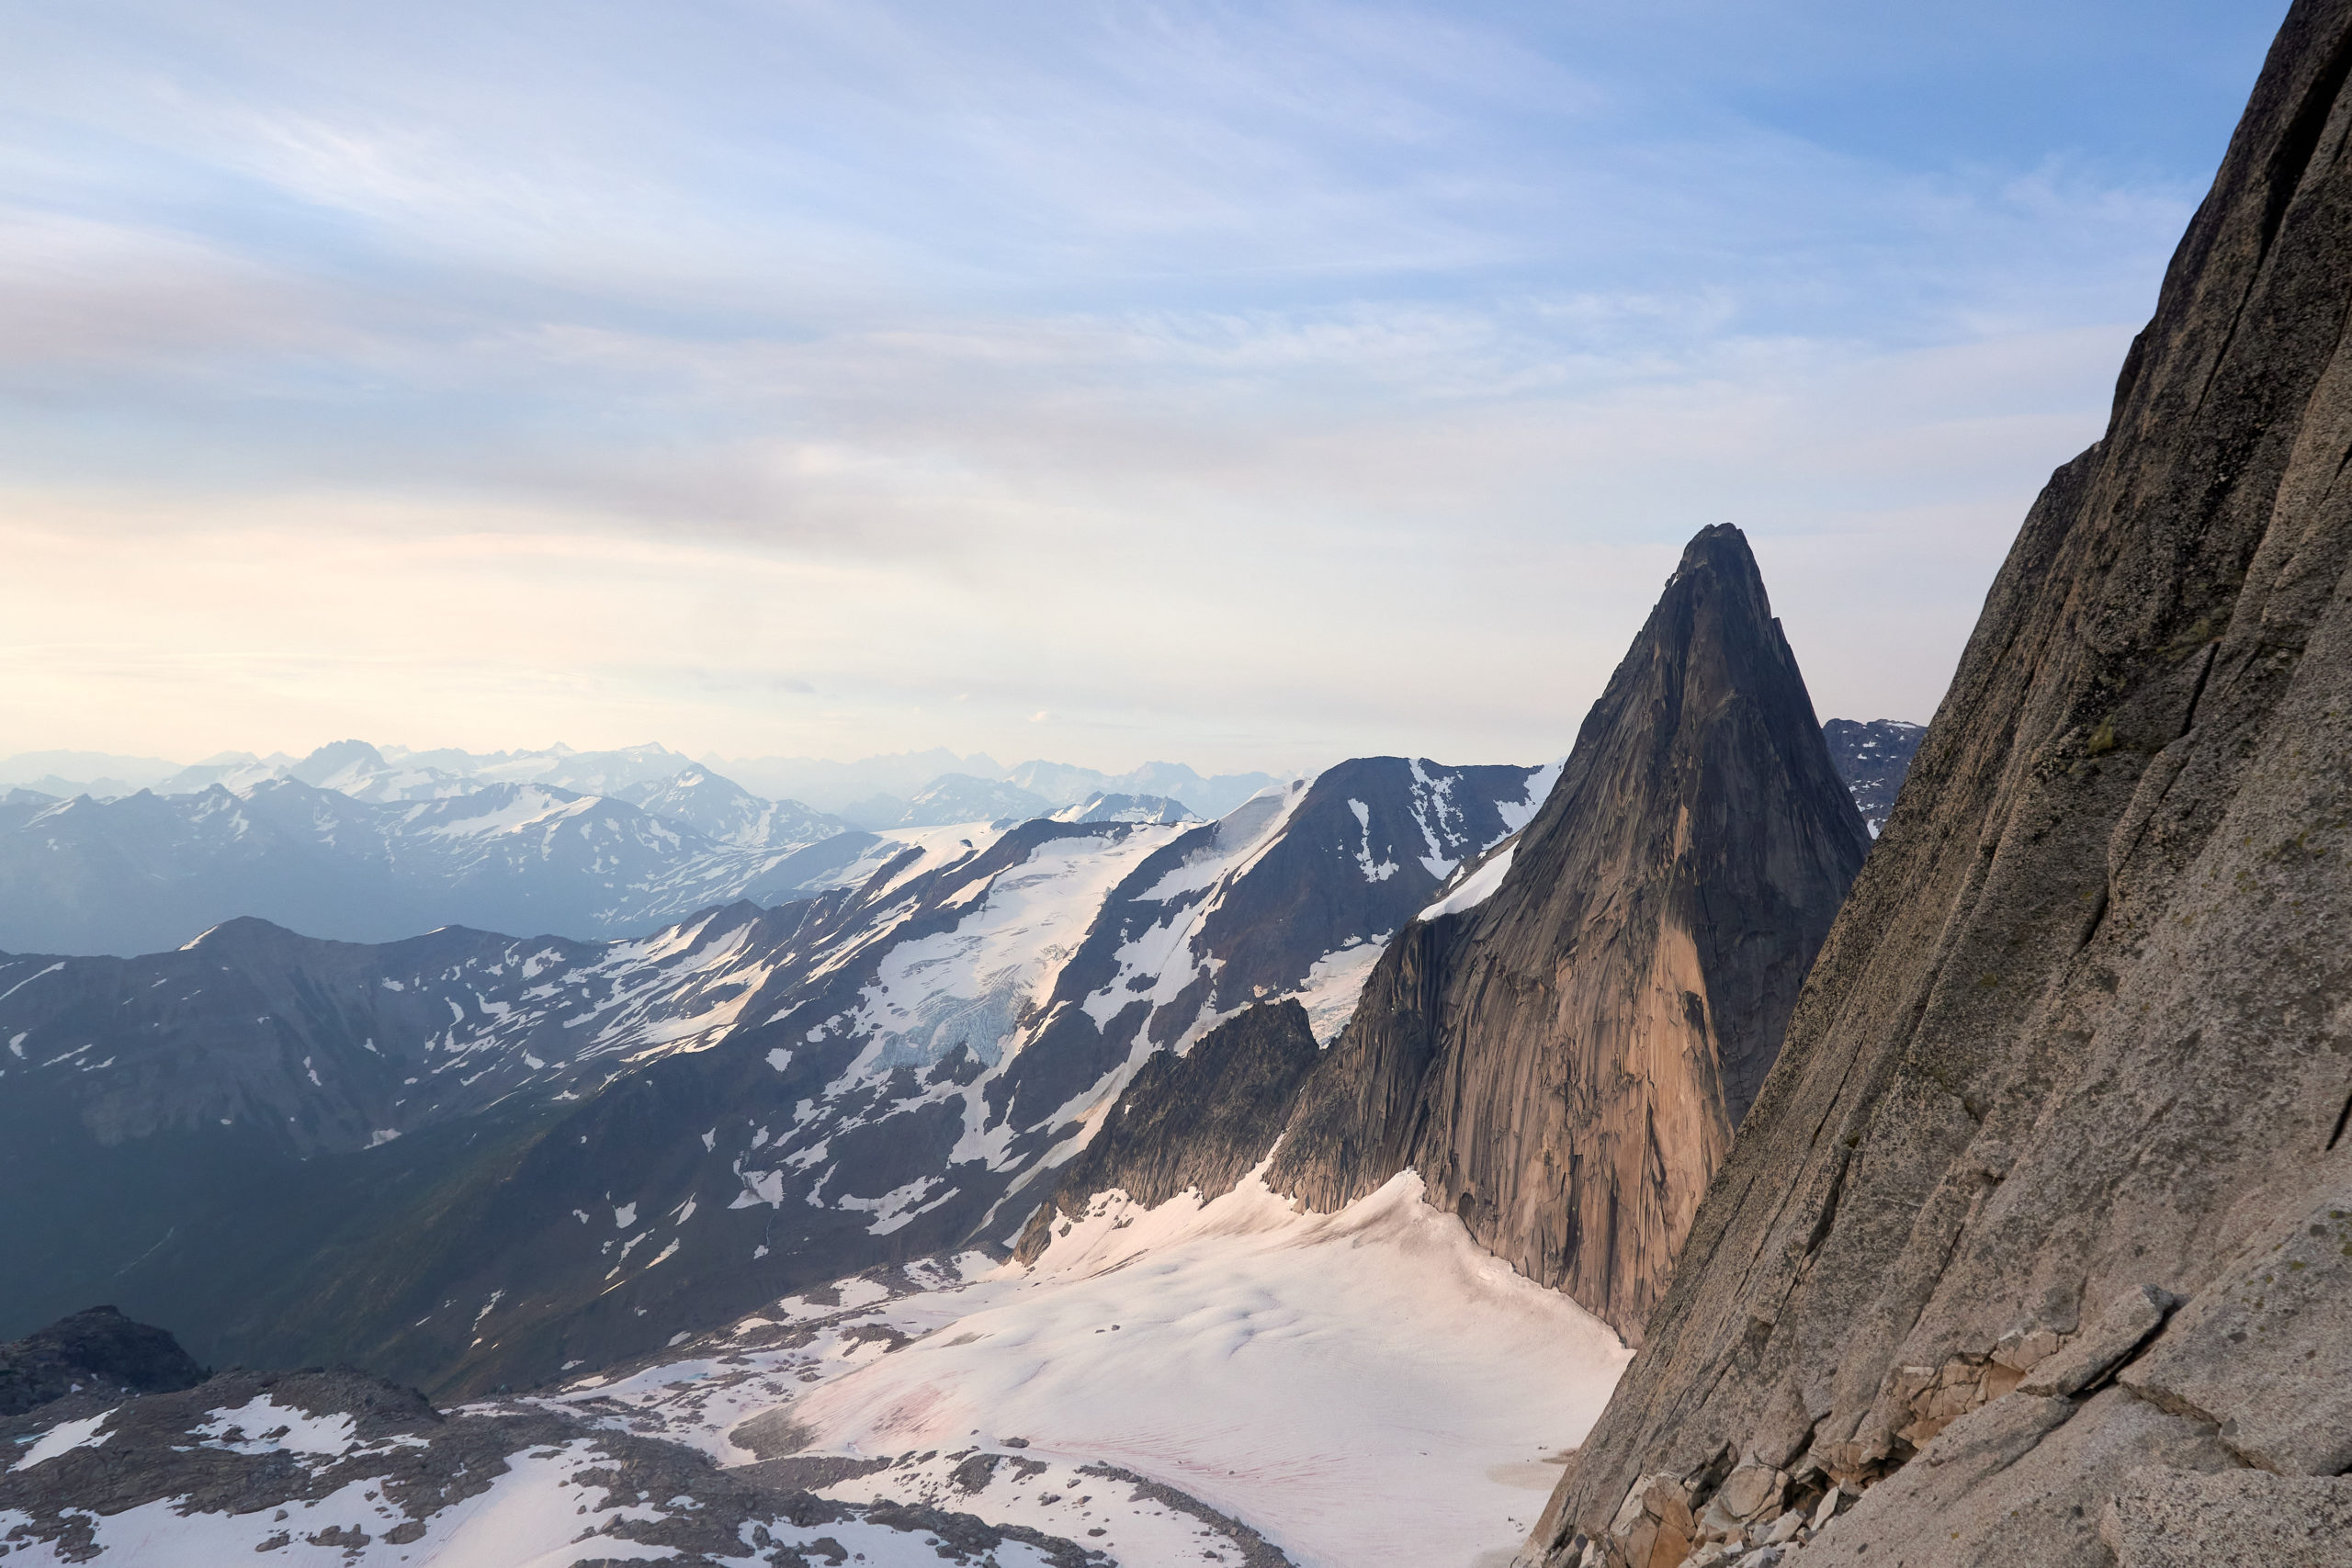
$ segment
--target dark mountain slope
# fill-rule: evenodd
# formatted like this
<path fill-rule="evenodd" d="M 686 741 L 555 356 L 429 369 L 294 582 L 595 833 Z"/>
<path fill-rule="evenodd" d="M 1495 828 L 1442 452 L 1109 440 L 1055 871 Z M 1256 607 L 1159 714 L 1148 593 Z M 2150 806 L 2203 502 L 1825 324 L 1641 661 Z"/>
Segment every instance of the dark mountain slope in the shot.
<path fill-rule="evenodd" d="M 1025 1262 L 1044 1252 L 1057 1217 L 1083 1213 L 1093 1194 L 1116 1189 L 1148 1209 L 1196 1188 L 1204 1201 L 1231 1191 L 1259 1162 L 1282 1130 L 1300 1085 L 1318 1057 L 1306 1011 L 1295 999 L 1251 1008 L 1204 1035 L 1186 1055 L 1159 1052 L 1144 1063 L 1111 1111 L 1094 1139 L 1064 1168 L 1053 1197 L 1035 1212 L 1014 1251 Z"/>
<path fill-rule="evenodd" d="M 1824 734 L 1835 766 L 1855 800 L 1873 838 L 1883 829 L 1926 728 L 1922 726 L 1897 720 L 1858 721 L 1832 718 L 1824 724 Z"/>
<path fill-rule="evenodd" d="M 710 912 L 649 942 L 577 943 L 449 929 L 381 946 L 320 942 L 251 919 L 228 922 L 185 949 L 135 959 L 0 956 L 0 1183 L 13 1197 L 0 1211 L 0 1333 L 30 1326 L 101 1294 L 179 1324 L 208 1356 L 260 1350 L 206 1337 L 320 1265 L 320 1237 L 395 1203 L 666 1051 L 695 1049 L 724 1033 L 821 901 L 767 912 L 745 904 Z"/>
<path fill-rule="evenodd" d="M 1766 1521 L 1833 1482 L 1861 1496 L 1788 1564 L 2048 1565 L 2343 1559 L 2341 1537 L 2272 1557 L 2253 1543 L 2301 1533 L 2352 1458 L 2352 0 L 2298 0 L 2123 371 L 2106 438 L 2054 475 L 2015 543 L 1901 798 L 1809 980 L 1778 1064 L 1700 1215 L 1647 1340 L 1529 1546 L 1528 1561 L 1673 1564 L 1697 1537 Z"/>
<path fill-rule="evenodd" d="M 1384 954 L 1341 1043 L 1317 1070 L 1268 1179 L 1325 1209 L 1364 1195 L 1408 1163 L 1421 1172 L 1431 1201 L 1457 1212 L 1479 1240 L 1532 1279 L 1562 1287 L 1633 1339 L 1661 1290 L 1695 1208 L 1773 1057 L 1805 972 L 1868 847 L 1743 536 L 1727 525 L 1701 532 L 1581 730 L 1558 784 L 1521 836 L 1498 889 L 1486 902 L 1412 926 Z"/>

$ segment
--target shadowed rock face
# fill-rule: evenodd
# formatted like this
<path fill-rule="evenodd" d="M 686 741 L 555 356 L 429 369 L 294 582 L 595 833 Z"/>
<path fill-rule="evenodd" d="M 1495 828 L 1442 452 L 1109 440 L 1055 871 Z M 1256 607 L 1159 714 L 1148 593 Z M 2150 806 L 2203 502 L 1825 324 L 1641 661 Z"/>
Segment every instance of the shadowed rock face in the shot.
<path fill-rule="evenodd" d="M 186 1389 L 203 1380 L 204 1371 L 166 1331 L 133 1322 L 111 1306 L 98 1306 L 73 1314 L 19 1340 L 0 1346 L 0 1416 L 15 1416 L 75 1393 L 89 1392 L 94 1397 L 120 1392 L 156 1393 Z"/>
<path fill-rule="evenodd" d="M 1204 1034 L 1185 1055 L 1159 1052 L 1148 1058 L 1113 1108 L 1094 1139 L 1067 1165 L 1052 1198 L 1035 1212 L 1014 1252 L 1023 1262 L 1032 1261 L 1046 1248 L 1058 1216 L 1083 1213 L 1092 1195 L 1117 1188 L 1148 1209 L 1196 1188 L 1204 1201 L 1231 1191 L 1271 1147 L 1318 1051 L 1306 1010 L 1294 999 L 1252 1008 Z"/>
<path fill-rule="evenodd" d="M 2289 15 L 2216 181 L 2169 269 L 2154 318 L 2130 352 L 2105 439 L 2056 474 L 2026 521 L 1892 816 L 1819 959 L 1776 1066 L 1699 1218 L 1642 1350 L 1529 1544 L 1527 1562 L 1606 1561 L 1664 1565 L 1721 1525 L 1758 1527 L 1834 1483 L 1860 1498 L 1789 1563 L 2142 1564 L 2164 1562 L 2165 1519 L 2212 1488 L 2200 1477 L 2255 1467 L 2281 1481 L 2224 1489 L 2233 1511 L 2340 1507 L 2352 1453 L 2352 0 L 2301 0 Z M 2231 1559 L 2270 1535 L 2249 1522 Z"/>
<path fill-rule="evenodd" d="M 1329 1209 L 1371 1191 L 1408 1164 L 1420 1170 L 1432 1201 L 1456 1211 L 1478 1240 L 1529 1277 L 1564 1289 L 1636 1343 L 1700 1201 L 1774 1056 L 1806 971 L 1870 844 L 1838 775 L 1743 536 L 1727 524 L 1701 532 L 1581 730 L 1557 785 L 1522 835 L 1499 888 L 1482 905 L 1408 927 L 1383 955 L 1344 1037 L 1319 1066 L 1268 1178 L 1277 1189 Z"/>

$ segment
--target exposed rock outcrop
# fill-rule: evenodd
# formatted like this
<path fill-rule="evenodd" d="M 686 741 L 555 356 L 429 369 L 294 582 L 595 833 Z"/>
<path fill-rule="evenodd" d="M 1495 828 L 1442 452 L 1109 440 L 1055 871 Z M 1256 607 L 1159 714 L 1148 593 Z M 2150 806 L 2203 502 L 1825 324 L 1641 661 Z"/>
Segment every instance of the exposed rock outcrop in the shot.
<path fill-rule="evenodd" d="M 1742 534 L 1726 524 L 1694 537 L 1657 605 L 1584 723 L 1558 784 L 1521 838 L 1495 892 L 1482 903 L 1410 924 L 1383 955 L 1342 1040 L 1319 1066 L 1267 1179 L 1277 1189 L 1328 1209 L 1370 1192 L 1408 1164 L 1419 1169 L 1432 1202 L 1457 1212 L 1478 1240 L 1532 1279 L 1560 1287 L 1634 1340 L 1664 1285 L 1696 1208 L 1775 1055 L 1804 976 L 1869 846 Z"/>
<path fill-rule="evenodd" d="M 836 1537 L 846 1535 L 896 1561 L 986 1562 L 1008 1547 L 1053 1568 L 1111 1568 L 1105 1554 L 1039 1531 L 921 1505 L 837 1503 L 773 1480 L 755 1467 L 721 1471 L 695 1449 L 629 1431 L 624 1423 L 554 1403 L 476 1404 L 443 1413 L 413 1391 L 345 1368 L 291 1372 L 225 1372 L 182 1392 L 97 1400 L 83 1395 L 12 1421 L 0 1416 L 0 1451 L 19 1457 L 0 1471 L 0 1557 L 42 1562 L 152 1563 L 167 1536 L 173 1562 L 216 1562 L 325 1559 L 300 1547 L 328 1548 L 346 1562 L 669 1560 L 692 1568 L 750 1561 L 787 1568 L 836 1567 L 853 1556 Z"/>
<path fill-rule="evenodd" d="M 132 1321 L 112 1306 L 97 1306 L 74 1314 L 18 1340 L 0 1345 L 0 1416 L 15 1416 L 74 1393 L 163 1393 L 187 1388 L 203 1380 L 204 1371 L 168 1332 Z"/>
<path fill-rule="evenodd" d="M 1273 1143 L 1293 1106 L 1299 1086 L 1318 1057 L 1306 1010 L 1294 999 L 1250 1009 L 1204 1035 L 1186 1055 L 1159 1052 L 1143 1063 L 1090 1144 L 1064 1168 L 1053 1196 L 1035 1212 L 1014 1251 L 1022 1262 L 1033 1261 L 1048 1246 L 1056 1218 L 1084 1212 L 1092 1195 L 1116 1189 L 1149 1209 L 1193 1189 L 1205 1201 L 1233 1190 Z"/>
<path fill-rule="evenodd" d="M 2352 0 L 2297 0 L 2120 378 L 2108 435 L 2056 474 L 2024 524 L 1896 807 L 1798 1004 L 1782 1053 L 1699 1218 L 1639 1355 L 1529 1544 L 1526 1562 L 1666 1565 L 1774 1537 L 1798 1545 L 1787 1564 L 2054 1565 L 2182 1561 L 2161 1522 L 2211 1503 L 2239 1521 L 2237 1546 L 2199 1561 L 2344 1561 L 2340 1538 L 2321 1556 L 2266 1555 L 2261 1541 L 2302 1541 L 2301 1509 L 2341 1508 L 2336 1475 L 2352 1467 L 2352 959 L 2341 937 L 2352 909 Z M 1741 1473 L 1765 1482 L 1756 1513 L 1719 1505 Z M 1827 1497 L 1851 1506 L 1819 1531 L 1790 1513 Z"/>

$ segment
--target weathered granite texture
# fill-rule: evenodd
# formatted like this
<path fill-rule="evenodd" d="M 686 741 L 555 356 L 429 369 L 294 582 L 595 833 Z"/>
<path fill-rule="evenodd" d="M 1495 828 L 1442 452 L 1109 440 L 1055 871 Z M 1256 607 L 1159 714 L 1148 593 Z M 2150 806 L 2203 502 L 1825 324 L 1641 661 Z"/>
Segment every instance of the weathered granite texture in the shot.
<path fill-rule="evenodd" d="M 1407 926 L 1384 954 L 1343 1036 L 1317 1066 L 1267 1178 L 1275 1188 L 1328 1210 L 1372 1190 L 1408 1164 L 1420 1171 L 1431 1202 L 1457 1213 L 1477 1240 L 1531 1278 L 1563 1289 L 1636 1343 L 1702 1196 L 1779 1048 L 1790 1009 L 1871 842 L 1829 753 L 1744 536 L 1726 524 L 1701 531 L 1583 726 L 1555 788 L 1522 834 L 1500 886 L 1481 905 Z"/>
<path fill-rule="evenodd" d="M 1805 987 L 1777 1064 L 1698 1218 L 1645 1345 L 1568 1472 L 1522 1561 L 1667 1564 L 1685 1560 L 1670 1529 L 1687 1516 L 1691 1561 L 1722 1561 L 1786 1528 L 1787 1568 L 1824 1562 L 2062 1565 L 2167 1561 L 2147 1543 L 2146 1472 L 2192 1476 L 2253 1467 L 2289 1480 L 2352 1466 L 2352 0 L 2297 0 L 2120 378 L 2106 438 L 2057 473 L 2024 524 L 1896 807 Z M 1704 1520 L 1736 1465 L 1781 1477 L 1769 1509 L 1712 1534 Z M 2247 1518 L 2299 1492 L 2256 1484 L 2228 1493 Z M 1858 1495 L 1845 1514 L 1783 1526 L 1787 1508 Z"/>
<path fill-rule="evenodd" d="M 1195 1189 L 1205 1201 L 1231 1191 L 1272 1145 L 1319 1051 L 1304 1008 L 1294 999 L 1252 1007 L 1204 1034 L 1185 1055 L 1156 1052 L 1137 1070 L 1091 1143 L 1062 1169 L 1053 1195 L 1035 1211 L 1015 1248 L 1016 1258 L 1030 1262 L 1046 1250 L 1060 1215 L 1083 1213 L 1092 1195 L 1117 1189 L 1149 1209 Z"/>
<path fill-rule="evenodd" d="M 2201 1568 L 2230 1562 L 2324 1564 L 2352 1560 L 2352 1478 L 2280 1477 L 2256 1469 L 2206 1474 L 2149 1467 L 2128 1474 L 2102 1512 L 2099 1531 L 2123 1568 Z"/>

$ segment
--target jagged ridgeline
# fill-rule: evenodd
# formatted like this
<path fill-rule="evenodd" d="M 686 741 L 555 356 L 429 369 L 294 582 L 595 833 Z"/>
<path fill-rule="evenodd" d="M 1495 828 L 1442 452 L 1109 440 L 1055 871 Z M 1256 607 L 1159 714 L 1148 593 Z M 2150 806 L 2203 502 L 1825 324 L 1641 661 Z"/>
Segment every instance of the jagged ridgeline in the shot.
<path fill-rule="evenodd" d="M 1036 1209 L 1015 1247 L 1016 1258 L 1031 1262 L 1046 1249 L 1059 1219 L 1084 1213 L 1094 1195 L 1116 1190 L 1149 1209 L 1190 1191 L 1207 1201 L 1233 1190 L 1258 1164 L 1281 1132 L 1299 1089 L 1317 1061 L 1318 1048 L 1306 1011 L 1295 999 L 1254 1006 L 1206 1033 L 1187 1054 L 1159 1053 L 1147 1061 L 1115 1103 L 1093 1140 L 1067 1165 L 1051 1198 Z"/>
<path fill-rule="evenodd" d="M 1416 921 L 1383 953 L 1342 1041 L 1317 1067 L 1267 1180 L 1326 1210 L 1364 1195 L 1409 1165 L 1421 1174 L 1430 1201 L 1456 1212 L 1478 1240 L 1532 1279 L 1564 1289 L 1636 1344 L 1706 1188 L 1774 1057 L 1806 971 L 1870 846 L 1862 822 L 1836 770 L 1745 537 L 1727 524 L 1700 533 L 1581 728 L 1558 784 L 1521 838 L 1489 897 Z"/>
<path fill-rule="evenodd" d="M 1796 1008 L 1782 1052 L 1693 1228 L 1648 1338 L 1529 1544 L 1523 1562 L 1659 1567 L 1728 1555 L 1722 1543 L 1800 1542 L 1792 1564 L 2027 1565 L 2344 1562 L 2352 1496 L 2352 0 L 2298 0 L 2121 374 L 2105 438 L 2054 474 L 2018 536 L 1903 792 Z"/>
<path fill-rule="evenodd" d="M 1367 757 L 1262 792 L 1213 823 L 1104 796 L 1064 818 L 956 826 L 869 840 L 834 886 L 772 909 L 741 901 L 639 938 L 595 942 L 450 929 L 383 945 L 320 942 L 253 919 L 228 921 L 177 950 L 133 958 L 0 955 L 0 1333 L 107 1299 L 174 1327 L 204 1360 L 280 1366 L 344 1359 L 452 1393 L 533 1384 L 660 1348 L 806 1287 L 879 1266 L 1009 1242 L 1122 1085 L 1162 1081 L 1159 1059 L 1217 1061 L 1201 1038 L 1261 999 L 1290 998 L 1307 1047 L 1338 1032 L 1383 942 L 1442 894 L 1449 876 L 1532 819 L 1557 770 Z M 1295 1075 L 1263 1088 L 1268 1115 L 1286 1110 Z M 1153 1113 L 1163 1134 L 1182 1125 L 1175 1098 Z"/>

